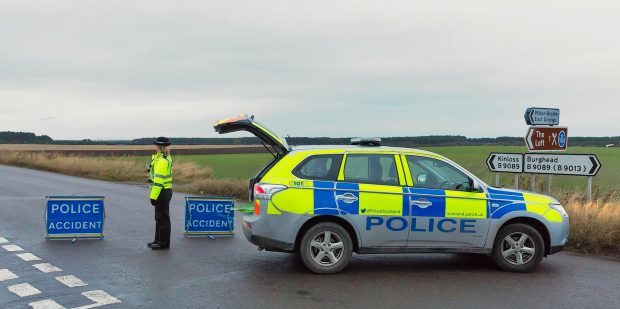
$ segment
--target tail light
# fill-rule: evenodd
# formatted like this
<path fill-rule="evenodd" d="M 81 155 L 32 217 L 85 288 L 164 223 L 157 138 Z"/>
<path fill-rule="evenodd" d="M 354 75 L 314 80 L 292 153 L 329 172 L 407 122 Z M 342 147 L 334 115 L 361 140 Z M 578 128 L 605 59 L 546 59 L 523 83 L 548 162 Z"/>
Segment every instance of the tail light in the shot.
<path fill-rule="evenodd" d="M 255 200 L 254 203 L 254 215 L 259 216 L 260 214 L 260 202 L 259 200 Z"/>
<path fill-rule="evenodd" d="M 287 187 L 283 185 L 278 185 L 258 183 L 254 185 L 254 198 L 260 200 L 271 200 L 272 196 L 277 193 L 287 189 Z"/>

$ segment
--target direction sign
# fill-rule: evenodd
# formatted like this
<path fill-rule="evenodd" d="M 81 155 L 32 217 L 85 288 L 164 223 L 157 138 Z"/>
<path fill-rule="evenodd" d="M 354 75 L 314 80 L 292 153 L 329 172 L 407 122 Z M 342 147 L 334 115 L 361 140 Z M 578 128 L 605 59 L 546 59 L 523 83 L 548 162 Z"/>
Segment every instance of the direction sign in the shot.
<path fill-rule="evenodd" d="M 491 153 L 487 160 L 487 165 L 490 171 L 494 172 L 523 173 L 523 155 L 515 153 Z"/>
<path fill-rule="evenodd" d="M 559 121 L 560 111 L 559 109 L 551 108 L 528 108 L 526 111 L 524 116 L 527 124 L 530 125 L 559 125 Z"/>
<path fill-rule="evenodd" d="M 595 176 L 601 168 L 601 164 L 596 155 L 592 154 L 537 154 L 529 153 L 524 155 L 524 173 L 543 174 L 567 175 L 584 176 Z"/>
<path fill-rule="evenodd" d="M 568 136 L 567 131 L 569 130 L 565 127 L 537 126 L 531 126 L 528 130 L 525 140 L 527 146 L 530 151 L 564 151 L 567 149 L 568 141 Z"/>

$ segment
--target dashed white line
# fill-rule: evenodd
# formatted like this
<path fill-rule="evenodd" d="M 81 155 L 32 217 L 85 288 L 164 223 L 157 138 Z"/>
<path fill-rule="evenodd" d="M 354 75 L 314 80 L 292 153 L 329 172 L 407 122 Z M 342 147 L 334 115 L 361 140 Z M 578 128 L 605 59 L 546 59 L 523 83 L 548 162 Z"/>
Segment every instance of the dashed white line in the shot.
<path fill-rule="evenodd" d="M 28 283 L 22 283 L 24 284 L 13 285 L 8 287 L 8 290 L 13 293 L 21 297 L 25 297 L 39 294 L 42 292 Z"/>
<path fill-rule="evenodd" d="M 3 245 L 2 248 L 3 248 L 7 251 L 12 252 L 23 251 L 23 248 L 20 247 L 16 245 Z"/>
<path fill-rule="evenodd" d="M 94 302 L 93 304 L 75 308 L 73 309 L 88 309 L 113 304 L 121 303 L 122 301 L 116 298 L 104 291 L 100 290 L 94 290 L 80 293 L 85 297 Z M 41 294 L 41 291 L 30 284 L 25 283 L 8 286 L 7 288 L 10 292 L 15 294 L 20 297 L 26 297 Z M 34 309 L 67 309 L 50 298 L 49 299 L 29 303 L 29 306 Z M 73 275 L 59 276 L 54 279 L 69 287 L 81 287 L 89 285 Z M 32 266 L 44 273 L 61 272 L 61 269 L 49 263 L 39 263 Z M 0 282 L 20 278 L 16 274 L 7 269 L 0 269 Z M 21 259 L 26 262 L 33 261 L 39 261 L 42 259 L 31 253 L 15 254 Z M 24 249 L 16 245 L 8 244 L 1 247 L 8 252 L 15 252 L 24 251 Z M 5 238 L 0 236 L 0 244 L 5 244 L 10 242 Z"/>
<path fill-rule="evenodd" d="M 80 279 L 72 275 L 67 275 L 69 276 L 61 276 L 54 278 L 57 280 L 67 286 L 71 288 L 76 287 L 80 287 L 88 285 Z"/>
<path fill-rule="evenodd" d="M 39 264 L 31 265 L 34 267 L 38 269 L 42 272 L 44 273 L 59 272 L 63 270 L 49 263 L 41 263 Z"/>
<path fill-rule="evenodd" d="M 38 302 L 29 303 L 29 306 L 33 308 L 34 309 L 64 309 L 66 308 L 62 306 L 54 301 L 50 299 L 46 299 L 48 300 L 36 301 Z"/>
<path fill-rule="evenodd" d="M 121 303 L 120 300 L 101 290 L 96 290 L 92 291 L 82 292 L 81 294 L 96 303 L 90 305 L 79 307 L 73 309 L 86 309 L 93 308 L 106 305 Z"/>
<path fill-rule="evenodd" d="M 18 257 L 22 259 L 22 260 L 27 262 L 30 261 L 37 261 L 41 260 L 40 258 L 35 255 L 31 253 L 24 253 L 20 254 L 17 254 Z"/>
<path fill-rule="evenodd" d="M 9 270 L 7 269 L 0 269 L 0 282 L 9 280 L 19 278 L 18 276 Z"/>

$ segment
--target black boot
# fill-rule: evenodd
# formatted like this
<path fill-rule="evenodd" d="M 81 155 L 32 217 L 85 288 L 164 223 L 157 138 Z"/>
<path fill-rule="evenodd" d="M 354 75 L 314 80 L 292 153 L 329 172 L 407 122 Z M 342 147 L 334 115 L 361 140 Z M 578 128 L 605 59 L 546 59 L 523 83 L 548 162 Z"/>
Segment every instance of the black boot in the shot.
<path fill-rule="evenodd" d="M 152 245 L 151 244 L 151 249 L 154 250 L 167 250 L 169 249 L 169 245 L 163 245 L 159 243 L 157 243 Z"/>
<path fill-rule="evenodd" d="M 149 248 L 153 246 L 153 245 L 157 243 L 156 241 L 152 241 L 154 242 L 147 243 L 147 245 Z"/>

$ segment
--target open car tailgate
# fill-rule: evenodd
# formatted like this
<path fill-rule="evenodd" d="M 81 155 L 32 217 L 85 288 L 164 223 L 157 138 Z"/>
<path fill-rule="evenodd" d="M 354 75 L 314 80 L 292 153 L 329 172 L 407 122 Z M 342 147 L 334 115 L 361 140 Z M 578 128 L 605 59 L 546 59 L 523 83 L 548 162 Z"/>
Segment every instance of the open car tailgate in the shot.
<path fill-rule="evenodd" d="M 286 154 L 291 150 L 287 142 L 283 137 L 279 137 L 264 126 L 254 121 L 254 116 L 240 115 L 240 116 L 231 118 L 223 119 L 214 124 L 214 130 L 220 134 L 223 134 L 240 131 L 246 131 L 251 133 L 263 141 L 262 142 L 271 147 L 280 154 Z"/>

